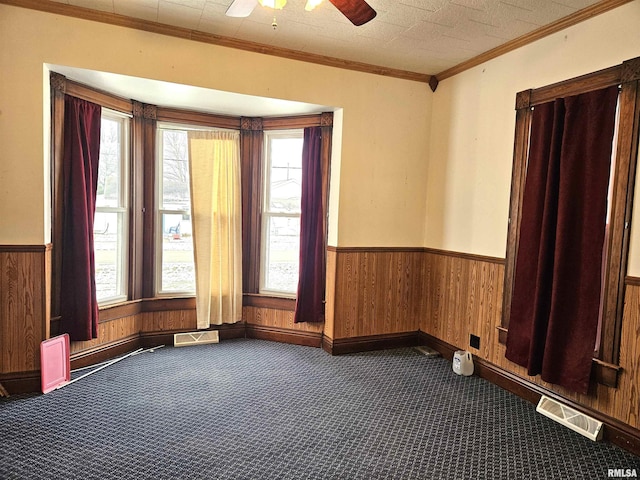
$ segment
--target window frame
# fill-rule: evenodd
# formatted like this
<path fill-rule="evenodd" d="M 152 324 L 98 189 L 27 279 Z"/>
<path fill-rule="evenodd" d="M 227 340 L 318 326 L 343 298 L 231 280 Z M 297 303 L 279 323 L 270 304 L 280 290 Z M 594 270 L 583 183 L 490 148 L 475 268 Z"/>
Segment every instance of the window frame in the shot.
<path fill-rule="evenodd" d="M 297 292 L 267 288 L 266 283 L 268 252 L 267 237 L 268 239 L 269 219 L 274 217 L 287 218 L 301 218 L 301 212 L 294 213 L 276 212 L 272 212 L 268 210 L 269 198 L 269 191 L 271 167 L 271 145 L 270 141 L 273 139 L 282 139 L 297 138 L 304 140 L 304 129 L 285 129 L 283 130 L 272 130 L 264 133 L 263 161 L 264 167 L 262 178 L 261 227 L 260 244 L 261 244 L 259 268 L 260 276 L 258 293 L 264 295 L 286 298 L 296 298 Z"/>
<path fill-rule="evenodd" d="M 288 311 L 295 311 L 296 297 L 260 293 L 260 271 L 255 266 L 260 264 L 262 245 L 261 233 L 262 225 L 262 199 L 264 160 L 263 152 L 264 144 L 264 134 L 274 130 L 292 130 L 320 126 L 323 130 L 323 192 L 325 215 L 328 215 L 328 199 L 333 118 L 333 112 L 325 112 L 318 114 L 289 117 L 272 117 L 268 118 L 252 117 L 240 117 L 241 145 L 243 207 L 243 290 L 244 294 L 243 305 L 248 306 L 277 309 Z"/>
<path fill-rule="evenodd" d="M 119 293 L 114 296 L 98 299 L 98 307 L 105 307 L 127 301 L 129 294 L 129 251 L 130 189 L 130 180 L 131 124 L 131 115 L 103 107 L 101 113 L 101 118 L 106 118 L 113 121 L 117 121 L 120 125 L 120 162 L 119 195 L 117 207 L 101 207 L 96 204 L 95 213 L 116 213 L 120 217 L 118 233 L 121 243 L 119 247 L 119 269 L 117 275 L 117 285 L 119 284 Z"/>
<path fill-rule="evenodd" d="M 620 345 L 629 244 L 629 239 L 638 147 L 638 140 L 640 120 L 640 56 L 613 67 L 543 87 L 519 92 L 516 97 L 516 120 L 510 206 L 509 212 L 501 325 L 499 327 L 499 343 L 506 343 L 520 230 L 522 201 L 526 176 L 532 108 L 536 105 L 551 101 L 557 98 L 580 94 L 614 85 L 620 85 L 619 103 L 618 134 L 614 150 L 616 157 L 611 209 L 610 233 L 607 243 L 601 334 L 593 359 L 595 379 L 598 383 L 616 388 L 618 382 Z"/>
<path fill-rule="evenodd" d="M 163 141 L 162 130 L 180 130 L 185 131 L 195 129 L 205 129 L 205 127 L 197 127 L 189 125 L 164 122 L 159 122 L 156 124 L 155 161 L 155 177 L 154 190 L 155 194 L 154 207 L 154 219 L 155 227 L 154 232 L 155 246 L 154 269 L 154 297 L 191 297 L 196 295 L 194 278 L 194 290 L 162 290 L 162 286 L 163 244 L 164 234 L 162 218 L 164 214 L 184 215 L 186 214 L 191 215 L 191 210 L 169 209 L 162 208 L 163 182 L 163 161 L 162 163 Z"/>

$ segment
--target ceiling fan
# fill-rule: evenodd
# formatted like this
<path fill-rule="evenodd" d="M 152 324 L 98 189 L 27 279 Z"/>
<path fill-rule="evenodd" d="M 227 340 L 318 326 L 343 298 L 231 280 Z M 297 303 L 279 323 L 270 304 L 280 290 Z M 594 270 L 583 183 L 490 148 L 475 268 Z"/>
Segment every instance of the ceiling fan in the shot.
<path fill-rule="evenodd" d="M 333 5 L 351 21 L 354 25 L 359 26 L 368 22 L 376 16 L 376 11 L 364 0 L 329 0 Z M 286 3 L 286 0 L 234 0 L 226 11 L 226 15 L 232 17 L 246 17 L 250 15 L 258 3 L 276 9 L 282 9 Z M 311 10 L 323 0 L 308 0 L 305 8 L 307 11 Z"/>

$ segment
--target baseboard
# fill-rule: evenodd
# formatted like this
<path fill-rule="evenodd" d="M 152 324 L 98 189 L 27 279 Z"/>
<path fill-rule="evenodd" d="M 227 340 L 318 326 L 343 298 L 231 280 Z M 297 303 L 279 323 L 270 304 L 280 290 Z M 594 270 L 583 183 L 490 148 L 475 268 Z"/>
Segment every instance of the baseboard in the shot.
<path fill-rule="evenodd" d="M 333 339 L 330 338 L 325 335 L 323 335 L 322 339 L 321 348 L 325 351 L 330 354 L 333 354 Z"/>
<path fill-rule="evenodd" d="M 149 332 L 141 332 L 140 337 L 141 347 L 149 348 L 161 345 L 173 345 L 174 341 L 174 335 L 177 333 L 183 333 L 195 331 L 194 329 L 180 329 L 176 330 L 172 330 Z M 246 328 L 244 323 L 241 322 L 233 324 L 212 325 L 208 330 L 214 330 L 219 332 L 219 340 L 226 340 L 236 338 L 245 338 L 246 334 Z"/>
<path fill-rule="evenodd" d="M 588 415 L 604 423 L 604 439 L 640 457 L 640 431 L 618 420 L 608 416 L 598 411 L 577 403 L 556 393 L 482 359 L 474 356 L 474 374 L 532 403 L 537 404 L 541 396 L 545 395 Z M 456 347 L 423 332 L 420 332 L 420 338 L 424 344 L 440 352 L 443 357 L 452 360 Z"/>
<path fill-rule="evenodd" d="M 450 344 L 439 339 L 435 337 L 420 331 L 419 336 L 421 343 L 430 347 L 438 351 L 442 356 L 444 358 L 452 362 L 454 354 L 458 349 Z"/>
<path fill-rule="evenodd" d="M 119 340 L 100 345 L 96 347 L 70 354 L 71 370 L 97 364 L 130 352 L 140 347 L 140 338 L 138 334 L 134 334 Z"/>
<path fill-rule="evenodd" d="M 333 355 L 336 355 L 394 348 L 410 347 L 419 345 L 421 342 L 420 332 L 416 331 L 414 332 L 408 332 L 368 336 L 364 336 L 340 339 L 331 339 L 327 337 L 323 338 L 322 346 L 324 350 Z"/>
<path fill-rule="evenodd" d="M 242 322 L 232 324 L 226 324 L 214 327 L 213 329 L 219 330 L 219 336 L 220 340 L 225 340 L 237 338 L 246 338 L 246 324 Z"/>
<path fill-rule="evenodd" d="M 41 382 L 40 371 L 20 372 L 5 374 L 0 374 L 0 382 L 9 395 L 14 395 L 28 393 L 41 392 Z"/>
<path fill-rule="evenodd" d="M 246 324 L 246 334 L 247 338 L 259 339 L 313 347 L 321 347 L 322 343 L 322 332 L 308 332 L 299 330 L 295 330 L 278 327 L 250 324 Z"/>

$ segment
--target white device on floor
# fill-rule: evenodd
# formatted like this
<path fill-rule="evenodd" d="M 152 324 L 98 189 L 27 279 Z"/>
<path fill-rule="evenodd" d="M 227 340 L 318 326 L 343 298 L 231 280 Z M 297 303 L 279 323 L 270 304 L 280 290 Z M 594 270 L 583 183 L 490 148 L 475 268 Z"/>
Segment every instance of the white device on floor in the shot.
<path fill-rule="evenodd" d="M 474 366 L 472 356 L 470 352 L 462 350 L 458 350 L 454 354 L 452 366 L 454 372 L 459 375 L 468 376 L 472 375 L 474 371 Z"/>

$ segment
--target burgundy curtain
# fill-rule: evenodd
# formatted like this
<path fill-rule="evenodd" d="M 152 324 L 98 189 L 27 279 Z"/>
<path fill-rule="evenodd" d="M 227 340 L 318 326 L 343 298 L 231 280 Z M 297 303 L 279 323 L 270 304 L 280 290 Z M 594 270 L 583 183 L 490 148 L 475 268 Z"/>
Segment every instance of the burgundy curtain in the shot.
<path fill-rule="evenodd" d="M 540 374 L 543 380 L 583 393 L 587 393 L 600 307 L 601 269 L 607 205 L 607 195 L 618 90 L 614 87 L 562 99 L 536 106 L 532 116 L 531 139 L 524 196 L 506 353 L 508 359 L 527 368 L 530 376 Z"/>
<path fill-rule="evenodd" d="M 324 211 L 322 188 L 322 138 L 321 127 L 309 127 L 304 129 L 304 139 L 302 157 L 302 185 L 300 239 L 299 278 L 295 315 L 294 319 L 295 323 L 306 321 L 323 321 L 325 282 L 325 244 Z"/>
<path fill-rule="evenodd" d="M 61 311 L 60 329 L 61 333 L 68 333 L 72 340 L 89 340 L 98 336 L 98 307 L 96 297 L 93 228 L 95 210 L 100 142 L 101 106 L 67 95 L 65 99 L 63 175 L 64 188 L 61 283 L 60 307 Z"/>

